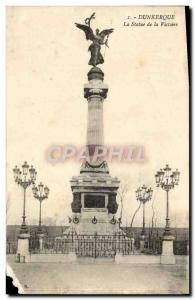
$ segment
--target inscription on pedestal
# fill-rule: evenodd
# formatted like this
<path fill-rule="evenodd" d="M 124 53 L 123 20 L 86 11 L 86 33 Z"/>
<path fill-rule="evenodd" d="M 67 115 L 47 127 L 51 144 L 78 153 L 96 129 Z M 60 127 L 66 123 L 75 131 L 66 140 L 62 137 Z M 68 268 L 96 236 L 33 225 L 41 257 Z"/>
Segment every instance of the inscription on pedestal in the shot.
<path fill-rule="evenodd" d="M 84 198 L 84 208 L 105 208 L 105 196 L 103 195 L 85 195 Z"/>

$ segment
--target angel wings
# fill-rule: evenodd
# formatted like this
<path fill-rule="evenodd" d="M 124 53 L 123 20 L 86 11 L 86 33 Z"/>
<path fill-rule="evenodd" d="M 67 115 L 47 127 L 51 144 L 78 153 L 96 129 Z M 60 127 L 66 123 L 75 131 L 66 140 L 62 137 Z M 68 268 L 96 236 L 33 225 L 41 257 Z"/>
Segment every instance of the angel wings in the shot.
<path fill-rule="evenodd" d="M 96 28 L 96 35 L 94 35 L 92 28 L 88 26 L 81 24 L 75 23 L 76 27 L 84 31 L 85 33 L 86 39 L 89 40 L 94 41 L 94 39 L 98 37 L 98 39 L 99 37 L 102 43 L 104 42 L 104 38 L 110 34 L 115 30 L 113 29 L 108 29 L 102 30 L 100 33 L 98 28 L 97 30 Z"/>
<path fill-rule="evenodd" d="M 91 52 L 91 57 L 89 61 L 89 65 L 93 65 L 94 67 L 99 64 L 102 64 L 104 61 L 104 59 L 100 51 L 101 49 L 101 45 L 104 45 L 108 47 L 108 38 L 110 34 L 115 30 L 113 29 L 106 29 L 99 32 L 99 29 L 96 29 L 96 33 L 95 34 L 90 26 L 90 22 L 89 21 L 88 26 L 81 24 L 75 23 L 76 27 L 84 31 L 85 35 L 87 40 L 91 40 L 93 43 L 90 45 L 88 50 Z M 107 37 L 106 41 L 105 38 L 105 37 Z"/>

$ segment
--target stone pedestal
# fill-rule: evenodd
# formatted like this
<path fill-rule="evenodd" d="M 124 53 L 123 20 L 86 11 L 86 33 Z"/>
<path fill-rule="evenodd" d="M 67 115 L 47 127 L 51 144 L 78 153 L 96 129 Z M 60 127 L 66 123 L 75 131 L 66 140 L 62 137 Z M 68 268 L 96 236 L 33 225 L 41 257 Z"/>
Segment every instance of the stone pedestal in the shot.
<path fill-rule="evenodd" d="M 176 263 L 175 254 L 174 256 L 173 249 L 173 242 L 175 238 L 172 236 L 165 236 L 163 237 L 162 246 L 161 263 L 162 264 L 168 265 L 172 265 Z"/>
<path fill-rule="evenodd" d="M 72 226 L 77 234 L 82 234 L 93 235 L 97 233 L 101 235 L 113 235 L 117 232 L 118 228 L 118 224 L 116 218 L 115 220 L 114 214 L 110 214 L 108 213 L 108 209 L 107 207 L 103 208 L 87 208 L 83 207 L 81 210 L 81 213 L 77 214 L 79 213 L 73 215 L 73 222 Z"/>
<path fill-rule="evenodd" d="M 43 233 L 38 233 L 39 244 L 39 248 L 40 252 L 44 250 L 44 240 L 45 234 Z"/>
<path fill-rule="evenodd" d="M 134 253 L 135 249 L 135 239 L 134 238 L 130 238 L 131 244 L 131 252 Z"/>
<path fill-rule="evenodd" d="M 25 262 L 29 261 L 29 241 L 30 235 L 27 233 L 21 233 L 18 237 L 17 246 L 16 261 L 19 262 Z"/>
<path fill-rule="evenodd" d="M 140 251 L 141 253 L 144 252 L 145 240 L 145 236 L 141 235 L 143 236 L 140 236 Z"/>

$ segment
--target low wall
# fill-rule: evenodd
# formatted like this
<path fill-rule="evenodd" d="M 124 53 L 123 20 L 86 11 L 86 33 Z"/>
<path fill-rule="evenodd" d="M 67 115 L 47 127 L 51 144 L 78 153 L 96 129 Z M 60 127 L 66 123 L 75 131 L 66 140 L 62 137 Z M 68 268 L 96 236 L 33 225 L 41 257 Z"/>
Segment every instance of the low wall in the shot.
<path fill-rule="evenodd" d="M 76 261 L 76 255 L 71 253 L 69 254 L 35 254 L 29 255 L 28 263 L 29 262 L 37 262 L 44 263 L 67 263 Z"/>
<path fill-rule="evenodd" d="M 134 264 L 160 264 L 160 255 L 146 255 L 142 254 L 126 255 L 121 255 L 119 254 L 115 256 L 115 262 L 117 263 Z"/>
<path fill-rule="evenodd" d="M 76 257 L 75 253 L 72 253 L 68 254 L 34 254 L 30 255 L 27 257 L 25 257 L 25 262 L 28 263 L 70 263 L 85 264 L 91 263 L 100 264 L 107 263 L 105 264 L 111 263 L 115 263 L 134 264 L 160 264 L 160 255 L 148 255 L 142 254 L 122 255 L 118 254 L 114 257 L 116 258 L 108 257 L 96 257 L 98 258 L 90 257 Z M 177 255 L 175 256 L 176 260 L 176 264 L 179 265 L 187 265 L 188 263 L 188 256 L 181 255 Z M 24 262 L 22 258 L 21 259 L 20 263 Z"/>

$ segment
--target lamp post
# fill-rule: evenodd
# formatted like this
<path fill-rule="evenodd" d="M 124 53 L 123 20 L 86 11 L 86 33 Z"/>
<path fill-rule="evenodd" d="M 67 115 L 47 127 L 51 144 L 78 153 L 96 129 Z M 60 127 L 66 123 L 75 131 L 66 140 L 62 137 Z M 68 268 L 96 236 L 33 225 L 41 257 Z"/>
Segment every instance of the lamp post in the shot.
<path fill-rule="evenodd" d="M 37 173 L 34 167 L 33 166 L 29 167 L 26 160 L 22 166 L 22 170 L 16 166 L 13 170 L 15 182 L 23 188 L 24 192 L 23 206 L 22 223 L 20 231 L 20 234 L 18 235 L 17 246 L 16 258 L 17 262 L 26 262 L 30 260 L 29 251 L 29 240 L 30 236 L 28 228 L 26 224 L 26 190 L 30 185 L 35 183 Z"/>
<path fill-rule="evenodd" d="M 29 166 L 26 161 L 25 161 L 23 165 L 22 166 L 22 172 L 17 166 L 13 169 L 15 182 L 23 188 L 24 192 L 23 204 L 23 208 L 22 223 L 20 233 L 23 234 L 28 233 L 28 229 L 26 223 L 26 190 L 29 186 L 35 182 L 37 173 L 34 167 L 33 166 L 29 167 Z"/>
<path fill-rule="evenodd" d="M 41 233 L 42 233 L 41 220 L 41 209 L 42 201 L 48 198 L 49 193 L 49 189 L 48 187 L 43 185 L 41 181 L 39 184 L 40 185 L 35 186 L 35 184 L 32 189 L 34 198 L 38 199 L 39 201 L 40 206 L 39 207 L 39 219 L 38 232 Z"/>
<path fill-rule="evenodd" d="M 161 264 L 175 264 L 175 257 L 173 251 L 173 241 L 175 237 L 171 235 L 170 223 L 169 210 L 169 191 L 175 187 L 175 185 L 178 185 L 180 172 L 176 169 L 176 171 L 172 171 L 172 170 L 167 163 L 164 169 L 160 169 L 155 175 L 157 187 L 161 187 L 166 193 L 166 222 L 164 234 L 163 233 L 162 245 Z"/>
<path fill-rule="evenodd" d="M 161 170 L 157 172 L 155 176 L 156 180 L 157 187 L 161 187 L 162 189 L 166 191 L 166 224 L 164 234 L 164 236 L 171 236 L 170 222 L 169 211 L 169 191 L 175 187 L 175 185 L 178 185 L 180 172 L 176 169 L 176 171 L 172 171 L 168 164 L 167 164 L 164 169 L 159 169 Z"/>
<path fill-rule="evenodd" d="M 143 224 L 142 229 L 141 236 L 145 236 L 145 203 L 149 201 L 150 199 L 151 201 L 153 190 L 150 188 L 148 188 L 144 185 L 140 187 L 136 190 L 136 199 L 142 203 L 143 205 Z"/>

